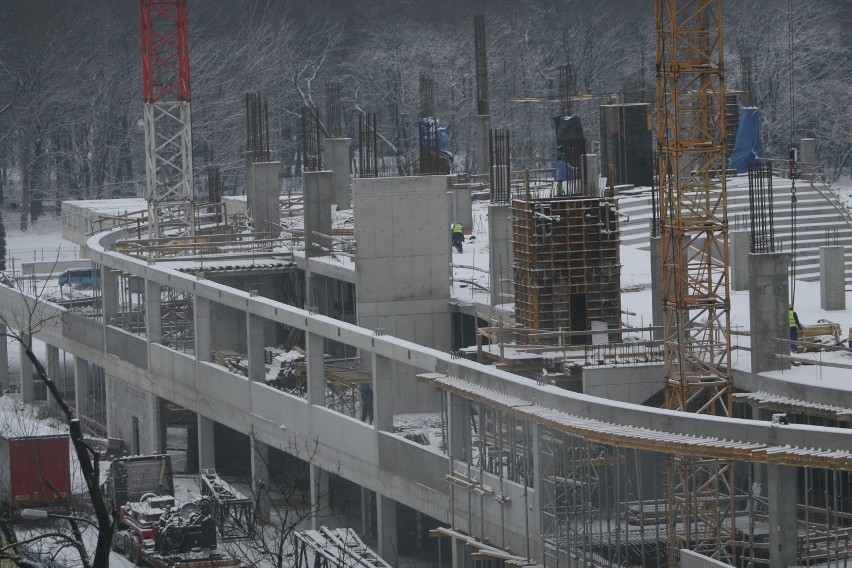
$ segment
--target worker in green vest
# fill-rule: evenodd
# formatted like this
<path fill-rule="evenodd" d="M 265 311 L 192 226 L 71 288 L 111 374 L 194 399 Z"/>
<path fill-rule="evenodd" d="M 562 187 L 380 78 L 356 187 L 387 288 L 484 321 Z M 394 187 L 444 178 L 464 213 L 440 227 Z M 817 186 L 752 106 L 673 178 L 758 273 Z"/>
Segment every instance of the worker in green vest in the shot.
<path fill-rule="evenodd" d="M 798 334 L 803 328 L 799 320 L 797 313 L 795 311 L 792 302 L 788 307 L 788 314 L 790 337 L 791 342 L 798 340 Z M 791 353 L 795 353 L 797 350 L 796 344 L 791 343 L 790 347 Z"/>
<path fill-rule="evenodd" d="M 454 223 L 451 229 L 452 245 L 456 248 L 459 253 L 461 253 L 463 248 L 463 242 L 464 238 L 463 227 L 461 223 Z"/>

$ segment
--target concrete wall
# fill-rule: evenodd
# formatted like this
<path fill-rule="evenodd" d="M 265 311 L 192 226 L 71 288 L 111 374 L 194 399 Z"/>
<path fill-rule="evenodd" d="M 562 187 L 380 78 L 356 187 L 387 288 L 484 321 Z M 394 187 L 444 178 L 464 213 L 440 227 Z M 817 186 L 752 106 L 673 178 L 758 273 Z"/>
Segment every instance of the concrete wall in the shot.
<path fill-rule="evenodd" d="M 370 329 L 381 328 L 388 334 L 444 351 L 450 350 L 449 276 L 450 248 L 445 175 L 418 177 L 357 179 L 354 186 L 355 233 L 357 244 L 356 279 L 357 322 L 360 326 Z"/>
<path fill-rule="evenodd" d="M 128 449 L 132 454 L 133 448 L 133 419 L 138 420 L 139 434 L 139 450 L 142 455 L 156 452 L 160 444 L 156 434 L 159 430 L 158 417 L 152 412 L 159 404 L 155 396 L 142 388 L 130 384 L 114 377 L 107 376 L 106 380 L 110 383 L 110 397 L 107 403 L 107 422 L 110 427 L 109 436 L 124 439 Z"/>
<path fill-rule="evenodd" d="M 664 368 L 662 364 L 655 363 L 645 365 L 584 367 L 582 371 L 583 393 L 592 396 L 636 404 L 642 404 L 664 387 Z"/>

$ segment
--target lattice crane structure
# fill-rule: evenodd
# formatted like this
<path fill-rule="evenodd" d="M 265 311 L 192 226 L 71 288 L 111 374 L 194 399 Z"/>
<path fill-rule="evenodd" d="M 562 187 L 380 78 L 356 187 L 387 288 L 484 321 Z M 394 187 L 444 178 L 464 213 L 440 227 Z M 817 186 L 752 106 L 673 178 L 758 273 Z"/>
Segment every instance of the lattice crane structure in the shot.
<path fill-rule="evenodd" d="M 731 417 L 732 391 L 728 257 L 728 233 L 725 170 L 725 102 L 721 0 L 656 0 L 659 169 L 659 201 L 664 313 L 663 324 L 665 363 L 665 404 L 668 409 Z M 714 458 L 672 457 L 669 470 L 668 509 L 670 566 L 676 564 L 678 550 L 684 548 L 732 563 L 730 541 L 734 539 L 735 529 L 733 469 L 731 462 Z"/>
<path fill-rule="evenodd" d="M 187 9 L 186 0 L 141 0 L 141 38 L 146 170 L 146 196 L 148 204 L 148 228 L 150 238 L 193 234 L 194 198 L 192 166 L 191 123 Z"/>

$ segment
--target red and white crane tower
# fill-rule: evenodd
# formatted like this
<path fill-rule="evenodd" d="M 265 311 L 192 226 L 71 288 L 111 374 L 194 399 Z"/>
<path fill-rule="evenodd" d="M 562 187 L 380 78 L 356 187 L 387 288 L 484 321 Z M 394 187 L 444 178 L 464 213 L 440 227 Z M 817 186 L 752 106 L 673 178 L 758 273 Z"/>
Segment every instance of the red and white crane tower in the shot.
<path fill-rule="evenodd" d="M 149 237 L 154 239 L 166 236 L 193 234 L 194 198 L 192 171 L 192 152 L 187 7 L 186 0 L 141 0 L 140 7 L 146 171 Z"/>

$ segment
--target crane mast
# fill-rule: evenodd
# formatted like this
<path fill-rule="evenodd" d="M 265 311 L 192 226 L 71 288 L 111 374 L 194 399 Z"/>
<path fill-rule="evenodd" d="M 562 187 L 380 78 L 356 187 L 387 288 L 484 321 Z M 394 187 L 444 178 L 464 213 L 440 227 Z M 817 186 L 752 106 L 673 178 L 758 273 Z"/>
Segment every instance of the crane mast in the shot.
<path fill-rule="evenodd" d="M 728 232 L 725 169 L 725 102 L 721 0 L 656 0 L 657 47 L 657 130 L 659 149 L 659 211 L 663 293 L 663 336 L 665 360 L 665 405 L 669 410 L 731 416 L 732 391 L 728 254 Z M 734 534 L 734 489 L 732 464 L 709 457 L 705 459 L 671 458 L 668 484 L 669 564 L 677 564 L 677 550 L 684 548 L 728 562 L 733 562 L 728 544 Z"/>
<path fill-rule="evenodd" d="M 146 197 L 148 204 L 148 230 L 150 238 L 160 238 L 168 234 L 193 234 L 194 203 L 192 160 L 187 7 L 186 0 L 140 0 L 143 100 L 146 170 Z"/>

